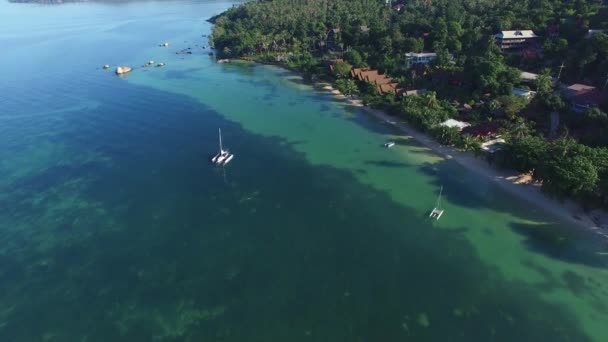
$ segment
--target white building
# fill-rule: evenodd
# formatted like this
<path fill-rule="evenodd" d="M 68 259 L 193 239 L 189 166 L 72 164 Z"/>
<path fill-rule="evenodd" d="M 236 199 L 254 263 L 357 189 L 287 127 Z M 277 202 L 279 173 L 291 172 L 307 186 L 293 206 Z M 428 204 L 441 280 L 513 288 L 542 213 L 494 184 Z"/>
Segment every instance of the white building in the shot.
<path fill-rule="evenodd" d="M 405 54 L 406 58 L 406 60 L 409 64 L 410 66 L 418 64 L 428 64 L 435 60 L 437 58 L 437 54 L 435 53 L 419 53 L 411 52 Z"/>
<path fill-rule="evenodd" d="M 498 44 L 502 50 L 519 50 L 530 46 L 535 43 L 538 37 L 532 30 L 518 30 L 516 31 L 502 31 L 496 34 L 495 36 Z"/>
<path fill-rule="evenodd" d="M 597 33 L 606 33 L 606 30 L 602 29 L 589 29 L 585 37 L 585 38 L 589 39 L 590 38 Z"/>
<path fill-rule="evenodd" d="M 456 127 L 459 131 L 467 127 L 471 126 L 469 123 L 452 119 L 448 119 L 440 124 L 442 126 L 451 127 L 449 128 Z"/>
<path fill-rule="evenodd" d="M 512 95 L 520 97 L 523 97 L 529 100 L 536 95 L 536 92 L 529 90 L 517 88 L 513 88 L 512 91 Z"/>

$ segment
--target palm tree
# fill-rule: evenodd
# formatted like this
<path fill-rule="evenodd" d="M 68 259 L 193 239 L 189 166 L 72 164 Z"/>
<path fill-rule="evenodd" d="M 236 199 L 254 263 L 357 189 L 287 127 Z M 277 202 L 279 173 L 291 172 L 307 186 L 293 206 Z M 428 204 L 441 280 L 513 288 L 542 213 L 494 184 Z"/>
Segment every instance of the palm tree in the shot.
<path fill-rule="evenodd" d="M 434 92 L 430 92 L 426 95 L 427 103 L 427 107 L 430 108 L 435 108 L 439 107 L 439 102 L 436 96 L 436 93 Z"/>
<path fill-rule="evenodd" d="M 476 151 L 480 149 L 481 148 L 481 144 L 478 138 L 468 134 L 465 134 L 461 136 L 461 148 L 465 150 L 472 150 Z"/>
<path fill-rule="evenodd" d="M 509 125 L 509 132 L 512 137 L 518 140 L 520 140 L 530 135 L 531 135 L 532 131 L 531 124 L 527 122 L 523 117 L 517 117 L 514 122 Z"/>
<path fill-rule="evenodd" d="M 358 93 L 358 89 L 357 85 L 354 80 L 350 79 L 339 79 L 336 83 L 337 88 L 341 91 L 344 95 L 352 97 L 357 93 Z"/>

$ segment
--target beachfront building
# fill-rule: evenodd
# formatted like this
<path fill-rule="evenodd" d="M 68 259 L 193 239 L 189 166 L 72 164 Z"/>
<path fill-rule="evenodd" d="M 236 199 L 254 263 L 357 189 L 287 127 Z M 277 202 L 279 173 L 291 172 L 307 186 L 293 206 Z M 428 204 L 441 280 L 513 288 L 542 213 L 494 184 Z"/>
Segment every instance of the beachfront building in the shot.
<path fill-rule="evenodd" d="M 496 41 L 501 50 L 506 51 L 519 51 L 524 50 L 531 47 L 536 44 L 538 37 L 533 31 L 529 30 L 518 30 L 516 31 L 501 31 L 495 35 Z"/>

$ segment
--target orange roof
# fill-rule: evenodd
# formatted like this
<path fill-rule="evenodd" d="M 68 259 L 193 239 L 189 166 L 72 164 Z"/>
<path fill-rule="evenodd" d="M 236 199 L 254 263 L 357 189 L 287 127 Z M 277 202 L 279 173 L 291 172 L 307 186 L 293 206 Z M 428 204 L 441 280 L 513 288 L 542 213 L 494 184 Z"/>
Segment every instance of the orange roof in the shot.
<path fill-rule="evenodd" d="M 374 80 L 377 85 L 391 84 L 393 81 L 392 79 L 387 77 L 383 75 L 382 76 L 377 78 Z"/>
<path fill-rule="evenodd" d="M 366 70 L 368 71 L 364 71 L 360 72 L 358 76 L 359 80 L 369 80 L 367 79 L 371 76 L 378 75 L 378 71 L 376 70 Z"/>
<path fill-rule="evenodd" d="M 382 84 L 378 86 L 378 90 L 380 94 L 391 93 L 395 93 L 397 89 L 398 84 L 396 83 L 392 83 L 388 84 Z"/>
<path fill-rule="evenodd" d="M 375 74 L 373 75 L 369 75 L 364 79 L 367 81 L 373 83 L 377 85 L 384 84 L 388 84 L 392 82 L 393 82 L 391 78 L 387 77 L 384 75 Z"/>
<path fill-rule="evenodd" d="M 367 68 L 355 68 L 351 70 L 351 76 L 354 78 L 359 78 L 361 73 L 370 69 Z"/>

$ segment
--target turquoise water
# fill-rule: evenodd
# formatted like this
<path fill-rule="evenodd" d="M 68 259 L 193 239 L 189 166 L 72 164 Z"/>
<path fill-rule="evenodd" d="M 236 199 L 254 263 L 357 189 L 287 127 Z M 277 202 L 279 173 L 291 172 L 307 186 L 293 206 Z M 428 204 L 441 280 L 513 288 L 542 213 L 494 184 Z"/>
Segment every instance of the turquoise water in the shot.
<path fill-rule="evenodd" d="M 536 209 L 409 140 L 397 137 L 390 127 L 302 82 L 295 74 L 277 68 L 247 64 L 216 64 L 203 47 L 212 26 L 203 20 L 233 4 L 225 1 L 166 1 L 112 5 L 89 3 L 49 6 L 0 3 L 0 146 L 0 341 L 532 341 L 604 341 L 608 339 L 608 258 L 606 245 Z M 210 166 L 207 159 L 217 148 L 217 128 L 222 127 L 225 143 L 237 156 L 225 169 Z M 445 186 L 445 215 L 436 223 L 426 219 L 441 185 Z M 123 78 L 100 68 L 104 64 L 138 67 Z M 168 64 L 165 68 L 140 68 L 150 59 Z M 379 146 L 389 138 L 399 142 L 391 151 Z M 192 56 L 174 53 L 191 46 Z M 157 47 L 163 41 L 172 42 L 169 48 Z"/>

